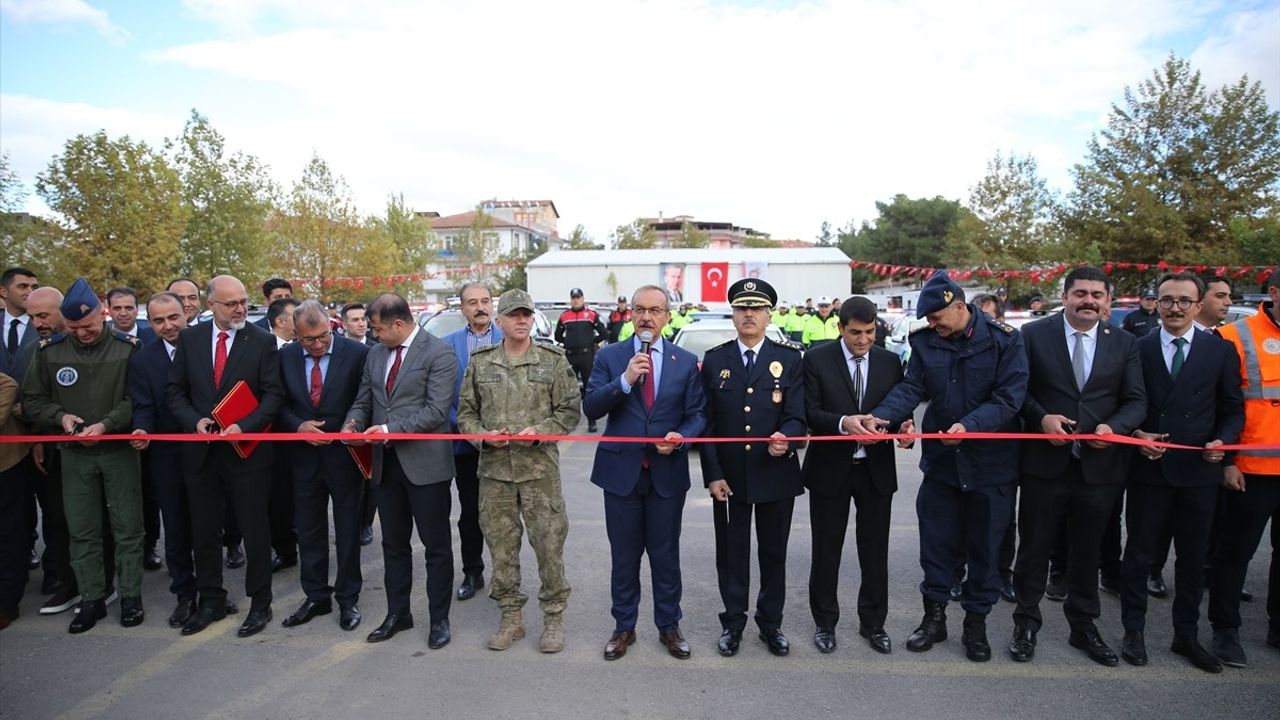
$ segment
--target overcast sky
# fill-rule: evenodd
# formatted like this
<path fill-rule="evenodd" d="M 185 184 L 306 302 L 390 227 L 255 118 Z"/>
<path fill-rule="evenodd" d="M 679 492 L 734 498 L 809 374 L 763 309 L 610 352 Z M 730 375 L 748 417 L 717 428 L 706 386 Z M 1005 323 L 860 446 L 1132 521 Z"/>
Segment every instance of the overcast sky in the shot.
<path fill-rule="evenodd" d="M 484 198 L 555 200 L 565 235 L 579 222 L 603 242 L 612 228 L 639 216 L 686 214 L 753 227 L 779 238 L 813 239 L 824 219 L 836 226 L 875 217 L 874 203 L 900 193 L 963 199 L 996 151 L 1034 154 L 1051 185 L 1065 192 L 1090 135 L 1103 125 L 1110 106 L 1174 52 L 1190 59 L 1212 87 L 1247 75 L 1262 82 L 1272 108 L 1280 108 L 1280 1 L 1074 0 L 1055 2 L 925 0 L 798 2 L 776 0 L 658 1 L 190 0 L 179 2 L 72 0 L 0 0 L 0 147 L 28 185 L 71 136 L 103 128 L 156 144 L 179 133 L 192 107 L 207 115 L 232 148 L 258 156 L 287 187 L 315 151 L 345 178 L 363 211 L 378 214 L 390 193 L 402 193 L 413 209 L 460 213 Z"/>

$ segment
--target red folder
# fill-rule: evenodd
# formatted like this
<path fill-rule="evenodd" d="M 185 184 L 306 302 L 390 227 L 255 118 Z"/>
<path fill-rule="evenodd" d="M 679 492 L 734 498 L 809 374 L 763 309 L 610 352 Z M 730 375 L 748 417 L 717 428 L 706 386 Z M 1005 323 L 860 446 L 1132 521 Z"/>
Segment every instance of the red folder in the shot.
<path fill-rule="evenodd" d="M 235 383 L 231 390 L 212 411 L 212 418 L 220 428 L 224 429 L 238 422 L 248 416 L 258 408 L 259 402 L 247 385 L 245 381 L 241 380 Z M 231 443 L 233 448 L 241 459 L 247 459 L 260 441 L 241 441 Z M 272 429 L 269 423 L 261 432 L 268 432 Z"/>
<path fill-rule="evenodd" d="M 373 446 L 370 444 L 356 446 L 348 444 L 347 448 L 350 454 L 360 471 L 363 477 L 367 481 L 372 480 L 373 474 Z"/>

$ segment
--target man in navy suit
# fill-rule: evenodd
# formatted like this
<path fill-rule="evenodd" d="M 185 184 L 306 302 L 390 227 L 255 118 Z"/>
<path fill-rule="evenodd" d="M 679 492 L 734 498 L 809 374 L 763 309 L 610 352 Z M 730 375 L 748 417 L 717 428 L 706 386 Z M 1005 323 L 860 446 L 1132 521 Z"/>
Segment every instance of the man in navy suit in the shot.
<path fill-rule="evenodd" d="M 293 318 L 297 340 L 280 350 L 281 375 L 285 389 L 285 401 L 278 416 L 281 431 L 318 434 L 317 440 L 289 444 L 287 455 L 292 473 L 301 580 L 306 599 L 296 611 L 282 622 L 285 627 L 295 627 L 332 611 L 332 597 L 336 597 L 340 610 L 339 627 L 350 632 L 359 625 L 361 617 L 357 604 L 362 582 L 360 566 L 360 535 L 362 508 L 363 476 L 346 447 L 323 440 L 323 433 L 340 431 L 346 412 L 354 402 L 369 349 L 361 343 L 334 335 L 322 304 L 310 299 L 297 307 Z M 334 585 L 329 586 L 328 509 L 332 499 L 337 568 Z"/>
<path fill-rule="evenodd" d="M 705 398 L 695 355 L 664 342 L 661 332 L 671 318 L 667 294 L 660 286 L 648 285 L 638 288 L 631 299 L 636 333 L 629 341 L 609 345 L 596 355 L 584 403 L 584 413 L 592 420 L 608 416 L 606 435 L 664 439 L 653 443 L 599 443 L 590 480 L 604 490 L 606 527 L 610 542 L 612 567 L 611 592 L 615 629 L 604 650 L 605 660 L 619 659 L 634 642 L 640 596 L 640 559 L 648 553 L 654 596 L 654 618 L 663 645 L 679 660 L 690 657 L 689 645 L 679 629 L 681 590 L 679 542 L 684 499 L 690 486 L 686 439 L 700 435 L 706 425 Z"/>
<path fill-rule="evenodd" d="M 1146 417 L 1134 435 L 1141 439 L 1166 441 L 1204 450 L 1171 450 L 1143 446 L 1131 469 L 1126 516 L 1128 535 L 1121 573 L 1121 612 L 1125 632 L 1122 656 L 1133 665 L 1144 665 L 1148 660 L 1143 637 L 1148 596 L 1146 583 L 1151 562 L 1166 528 L 1172 528 L 1176 552 L 1173 612 L 1174 638 L 1171 649 L 1205 672 L 1222 673 L 1222 663 L 1198 643 L 1197 630 L 1204 585 L 1204 566 L 1219 489 L 1224 480 L 1221 445 L 1236 443 L 1245 424 L 1239 358 L 1233 343 L 1193 327 L 1193 320 L 1200 311 L 1205 287 L 1199 278 L 1186 272 L 1164 275 L 1156 285 L 1161 326 L 1137 340 L 1148 401 Z"/>
<path fill-rule="evenodd" d="M 261 288 L 264 299 L 263 307 L 268 307 L 277 300 L 292 298 L 292 287 L 288 281 L 277 277 L 273 277 L 264 282 Z M 265 316 L 254 323 L 261 328 L 269 332 L 273 332 L 271 320 Z"/>
<path fill-rule="evenodd" d="M 182 628 L 197 611 L 197 592 L 192 545 L 190 509 L 182 471 L 182 452 L 180 444 L 160 442 L 149 448 L 149 461 L 145 463 L 146 481 L 153 487 L 163 522 L 165 558 L 170 578 L 170 592 L 177 597 L 177 604 L 168 621 L 171 628 Z M 155 433 L 179 433 L 183 431 L 177 417 L 170 409 L 166 400 L 166 388 L 172 368 L 179 334 L 186 328 L 186 318 L 180 297 L 172 293 L 163 292 L 152 295 L 147 304 L 148 316 L 159 337 L 159 341 L 145 345 L 131 358 L 128 379 L 133 404 L 133 435 L 144 436 Z M 149 440 L 142 438 L 131 443 L 136 450 L 148 449 Z"/>

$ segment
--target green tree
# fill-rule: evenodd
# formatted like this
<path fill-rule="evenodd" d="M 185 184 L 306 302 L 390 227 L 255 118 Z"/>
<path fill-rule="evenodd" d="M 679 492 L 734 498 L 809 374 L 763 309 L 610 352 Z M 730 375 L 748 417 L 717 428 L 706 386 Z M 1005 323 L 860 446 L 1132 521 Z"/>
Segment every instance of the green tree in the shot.
<path fill-rule="evenodd" d="M 890 203 L 876 202 L 878 217 L 873 224 L 864 222 L 856 232 L 842 237 L 842 248 L 851 258 L 891 264 L 936 267 L 943 264 L 946 240 L 965 210 L 959 202 L 940 197 L 913 199 L 898 193 Z"/>
<path fill-rule="evenodd" d="M 596 243 L 592 237 L 586 230 L 582 224 L 576 225 L 562 245 L 560 249 L 569 250 L 591 250 L 604 249 L 604 246 Z"/>
<path fill-rule="evenodd" d="M 544 253 L 548 250 L 545 245 L 539 245 L 527 254 L 521 253 L 511 253 L 502 256 L 499 261 L 500 266 L 492 276 L 492 292 L 498 295 L 511 289 L 517 289 L 528 290 L 527 264 Z"/>
<path fill-rule="evenodd" d="M 264 167 L 255 157 L 238 152 L 229 154 L 223 137 L 202 114 L 193 109 L 180 137 L 165 144 L 181 182 L 184 201 L 189 213 L 188 223 L 179 245 L 177 273 L 202 283 L 214 275 L 225 273 L 241 278 L 251 285 L 254 279 L 279 272 L 275 266 L 279 260 L 270 254 L 267 221 L 272 214 L 278 191 Z"/>
<path fill-rule="evenodd" d="M 384 263 L 361 273 L 386 278 L 423 272 L 427 265 L 436 255 L 434 234 L 425 218 L 416 215 L 406 204 L 402 194 L 389 196 L 383 216 L 371 219 L 370 223 L 380 238 L 380 245 L 387 251 Z M 404 280 L 390 284 L 391 289 L 410 298 L 421 293 L 422 286 L 420 281 Z"/>
<path fill-rule="evenodd" d="M 830 221 L 824 220 L 821 225 L 819 234 L 816 238 L 818 246 L 825 247 L 836 244 L 836 239 L 832 232 Z"/>
<path fill-rule="evenodd" d="M 64 236 L 59 253 L 76 273 L 86 276 L 95 287 L 129 284 L 144 295 L 163 288 L 174 272 L 180 241 L 191 213 L 183 200 L 180 178 L 163 156 L 142 142 L 133 142 L 127 135 L 113 141 L 103 130 L 91 135 L 78 135 L 67 142 L 61 155 L 55 157 L 45 171 L 37 175 L 36 192 L 63 219 Z"/>
<path fill-rule="evenodd" d="M 694 249 L 707 248 L 709 245 L 709 236 L 707 232 L 701 230 L 691 223 L 686 221 L 682 224 L 679 236 L 675 238 L 671 244 L 671 248 L 683 248 Z"/>
<path fill-rule="evenodd" d="M 475 209 L 473 218 L 466 229 L 452 233 L 451 242 L 451 251 L 456 258 L 456 262 L 466 264 L 495 263 L 499 256 L 499 235 L 494 229 L 494 218 L 485 212 L 478 205 Z"/>
<path fill-rule="evenodd" d="M 628 224 L 618 226 L 611 235 L 610 239 L 612 248 L 617 249 L 650 249 L 656 246 L 656 235 L 651 225 L 643 218 L 638 218 Z"/>
<path fill-rule="evenodd" d="M 1106 128 L 1090 140 L 1086 160 L 1074 168 L 1074 186 L 1065 223 L 1074 245 L 1080 249 L 1095 243 L 1103 258 L 1119 261 L 1224 264 L 1239 261 L 1242 249 L 1230 223 L 1236 218 L 1260 218 L 1275 212 L 1280 174 L 1280 114 L 1269 109 L 1261 84 L 1242 77 L 1238 82 L 1210 92 L 1189 62 L 1172 55 L 1135 89 L 1125 88 L 1123 105 L 1113 105 Z M 1129 278 L 1120 287 L 1133 287 L 1145 279 Z"/>

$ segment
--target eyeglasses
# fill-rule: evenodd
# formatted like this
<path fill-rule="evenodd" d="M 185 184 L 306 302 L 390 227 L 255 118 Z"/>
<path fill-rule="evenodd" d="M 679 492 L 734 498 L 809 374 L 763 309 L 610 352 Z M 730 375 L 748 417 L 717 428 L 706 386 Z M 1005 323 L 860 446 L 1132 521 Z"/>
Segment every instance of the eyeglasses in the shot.
<path fill-rule="evenodd" d="M 228 307 L 228 308 L 243 307 L 247 308 L 248 304 L 248 299 L 246 298 L 232 301 L 222 301 L 210 299 L 210 302 Z"/>
<path fill-rule="evenodd" d="M 329 337 L 333 332 L 330 330 L 316 336 L 298 336 L 298 341 L 305 345 L 309 345 L 317 343 Z"/>
<path fill-rule="evenodd" d="M 1168 296 L 1158 298 L 1157 303 L 1161 308 L 1168 310 L 1176 304 L 1179 310 L 1188 310 L 1196 301 L 1190 298 L 1184 297 L 1176 299 Z"/>
<path fill-rule="evenodd" d="M 644 316 L 657 316 L 669 312 L 669 308 L 659 307 L 652 308 L 640 306 L 633 306 L 632 311 L 633 315 Z"/>

